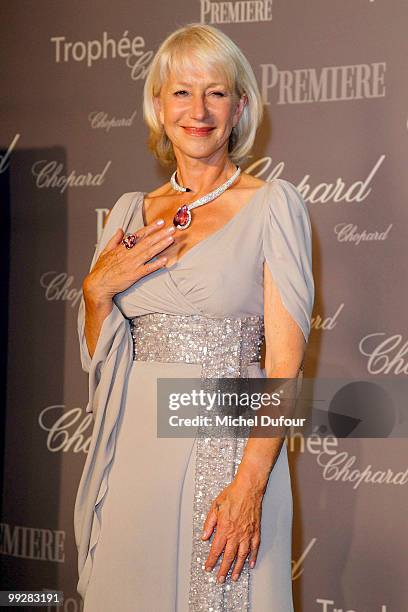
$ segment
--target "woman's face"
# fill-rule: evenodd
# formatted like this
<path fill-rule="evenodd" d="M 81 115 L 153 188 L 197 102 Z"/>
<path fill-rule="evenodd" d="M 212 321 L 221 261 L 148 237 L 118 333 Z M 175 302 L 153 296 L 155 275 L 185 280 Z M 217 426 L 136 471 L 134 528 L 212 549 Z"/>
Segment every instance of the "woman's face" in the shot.
<path fill-rule="evenodd" d="M 241 99 L 229 90 L 224 78 L 216 70 L 201 71 L 195 70 L 194 74 L 176 75 L 171 73 L 161 90 L 160 96 L 155 99 L 156 111 L 168 137 L 171 141 L 176 155 L 182 154 L 192 158 L 209 160 L 213 159 L 228 149 L 228 141 L 232 129 L 238 122 L 246 102 L 245 95 Z"/>

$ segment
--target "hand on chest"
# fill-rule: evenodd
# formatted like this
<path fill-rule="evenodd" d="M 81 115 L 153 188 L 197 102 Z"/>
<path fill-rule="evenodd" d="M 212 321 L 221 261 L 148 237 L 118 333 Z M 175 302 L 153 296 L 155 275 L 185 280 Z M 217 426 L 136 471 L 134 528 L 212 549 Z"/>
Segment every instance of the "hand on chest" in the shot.
<path fill-rule="evenodd" d="M 188 255 L 200 251 L 205 247 L 212 249 L 223 250 L 223 243 L 231 243 L 238 238 L 243 240 L 243 232 L 248 224 L 253 224 L 253 218 L 251 214 L 252 204 L 256 198 L 250 198 L 249 202 L 242 203 L 242 197 L 237 199 L 232 192 L 216 200 L 208 203 L 204 206 L 191 210 L 191 221 L 187 228 L 181 229 L 177 228 L 173 235 L 175 241 L 159 254 L 168 256 L 167 267 L 171 267 L 175 265 Z M 159 218 L 165 219 L 165 226 L 172 226 L 174 215 L 178 208 L 188 202 L 187 193 L 181 197 L 177 196 L 160 197 L 149 199 L 145 198 L 142 204 L 142 211 L 143 223 L 147 225 Z"/>

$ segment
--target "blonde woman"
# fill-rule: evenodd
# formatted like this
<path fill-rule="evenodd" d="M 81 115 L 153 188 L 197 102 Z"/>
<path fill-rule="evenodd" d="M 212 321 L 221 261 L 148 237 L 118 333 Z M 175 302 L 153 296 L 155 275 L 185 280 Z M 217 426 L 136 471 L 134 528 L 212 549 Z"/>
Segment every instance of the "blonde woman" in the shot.
<path fill-rule="evenodd" d="M 84 597 L 84 612 L 151 612 L 223 611 L 288 612 L 293 611 L 291 581 L 292 496 L 285 439 L 279 437 L 242 439 L 164 438 L 157 437 L 157 378 L 299 377 L 309 333 L 314 290 L 311 266 L 311 228 L 307 209 L 297 189 L 284 178 L 265 182 L 242 171 L 240 166 L 251 149 L 262 115 L 262 103 L 253 70 L 239 48 L 224 33 L 208 25 L 192 24 L 173 32 L 161 45 L 151 64 L 144 91 L 144 116 L 150 131 L 149 148 L 169 170 L 169 181 L 149 193 L 129 191 L 120 197 L 111 211 L 84 282 L 78 324 L 83 369 L 89 373 L 89 402 L 86 409 L 94 415 L 93 433 L 76 500 L 75 519 L 79 574 L 78 592 Z M 260 366 L 260 346 L 265 342 L 265 368 Z"/>

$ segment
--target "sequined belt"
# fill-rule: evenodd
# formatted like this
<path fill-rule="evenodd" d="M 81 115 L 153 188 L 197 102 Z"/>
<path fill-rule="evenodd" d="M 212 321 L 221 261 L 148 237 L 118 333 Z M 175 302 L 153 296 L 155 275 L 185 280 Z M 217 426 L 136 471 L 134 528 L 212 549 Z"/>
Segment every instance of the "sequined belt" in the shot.
<path fill-rule="evenodd" d="M 144 361 L 165 361 L 203 364 L 206 377 L 239 377 L 248 363 L 259 362 L 261 358 L 261 350 L 264 337 L 264 322 L 262 316 L 249 316 L 241 318 L 228 317 L 217 319 L 195 314 L 191 315 L 173 315 L 161 313 L 152 313 L 130 319 L 130 325 L 133 342 L 133 359 Z"/>
<path fill-rule="evenodd" d="M 246 377 L 246 365 L 259 361 L 264 334 L 264 319 L 259 316 L 214 319 L 199 315 L 175 315 L 152 313 L 131 319 L 130 323 L 134 346 L 134 360 L 197 363 L 201 364 L 201 379 Z M 246 559 L 239 580 L 232 582 L 230 569 L 223 584 L 217 584 L 215 579 L 222 555 L 212 572 L 206 572 L 203 567 L 211 546 L 211 541 L 202 541 L 201 537 L 204 521 L 213 500 L 233 479 L 242 457 L 247 438 L 225 437 L 201 437 L 196 438 L 195 481 L 193 507 L 192 553 L 190 571 L 189 612 L 250 612 L 250 570 Z"/>

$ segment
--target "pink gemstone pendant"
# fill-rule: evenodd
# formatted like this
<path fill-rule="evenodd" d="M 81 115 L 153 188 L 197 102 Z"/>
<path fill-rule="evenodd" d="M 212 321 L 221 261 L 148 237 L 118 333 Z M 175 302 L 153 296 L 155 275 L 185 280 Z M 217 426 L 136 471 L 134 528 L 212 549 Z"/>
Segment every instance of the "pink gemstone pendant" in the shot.
<path fill-rule="evenodd" d="M 173 223 L 177 228 L 181 230 L 186 229 L 190 225 L 191 221 L 191 213 L 187 205 L 182 205 L 184 206 L 179 207 L 173 219 Z"/>

